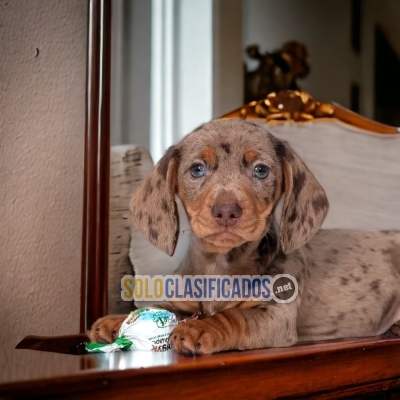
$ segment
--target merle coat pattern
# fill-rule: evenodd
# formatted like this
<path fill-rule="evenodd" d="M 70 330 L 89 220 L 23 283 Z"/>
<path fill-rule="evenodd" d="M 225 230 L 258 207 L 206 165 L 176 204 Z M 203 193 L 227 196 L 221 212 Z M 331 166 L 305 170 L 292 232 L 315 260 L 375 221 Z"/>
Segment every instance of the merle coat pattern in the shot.
<path fill-rule="evenodd" d="M 187 353 L 208 354 L 225 350 L 291 346 L 297 342 L 378 335 L 392 328 L 393 333 L 399 333 L 400 307 L 400 232 L 367 232 L 352 230 L 319 230 L 328 211 L 328 200 L 323 189 L 309 170 L 288 144 L 275 138 L 261 126 L 239 120 L 219 120 L 203 125 L 167 151 L 148 178 L 133 195 L 130 208 L 133 224 L 152 244 L 170 255 L 174 252 L 179 230 L 179 221 L 175 199 L 175 194 L 182 200 L 192 228 L 192 241 L 189 251 L 176 273 L 184 275 L 274 275 L 284 273 L 294 276 L 299 284 L 299 294 L 293 303 L 284 304 L 272 302 L 203 302 L 206 318 L 184 322 L 178 325 L 170 336 L 170 343 L 175 350 Z M 125 316 L 109 316 L 96 321 L 89 333 L 91 341 L 112 342 Z M 197 301 L 161 303 L 161 306 L 188 316 L 197 310 Z M 261 179 L 255 176 L 255 168 L 260 165 L 267 166 L 268 175 Z M 196 177 L 191 174 L 193 165 L 198 165 L 204 175 Z"/>

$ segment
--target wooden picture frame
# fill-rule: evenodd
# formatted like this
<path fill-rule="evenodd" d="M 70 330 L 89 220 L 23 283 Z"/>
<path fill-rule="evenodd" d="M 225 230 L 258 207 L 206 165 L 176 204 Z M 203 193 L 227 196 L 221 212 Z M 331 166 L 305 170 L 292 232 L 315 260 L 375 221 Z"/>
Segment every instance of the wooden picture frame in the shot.
<path fill-rule="evenodd" d="M 108 274 L 108 232 L 109 198 L 110 154 L 110 98 L 111 56 L 111 0 L 89 0 L 88 27 L 88 49 L 87 72 L 85 146 L 82 245 L 81 302 L 80 331 L 85 332 L 96 319 L 103 316 L 107 313 L 108 298 L 107 282 Z"/>

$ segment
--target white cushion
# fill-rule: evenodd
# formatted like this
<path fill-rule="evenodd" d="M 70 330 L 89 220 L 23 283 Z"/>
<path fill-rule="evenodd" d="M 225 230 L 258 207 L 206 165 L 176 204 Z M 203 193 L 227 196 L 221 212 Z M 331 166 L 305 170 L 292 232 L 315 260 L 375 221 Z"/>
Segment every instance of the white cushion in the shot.
<path fill-rule="evenodd" d="M 288 122 L 284 123 L 271 123 L 265 124 L 259 120 L 253 121 L 264 126 L 276 137 L 287 141 L 302 159 L 313 173 L 326 191 L 330 204 L 330 210 L 322 227 L 327 228 L 363 229 L 367 230 L 378 229 L 400 229 L 400 134 L 377 134 L 357 128 L 334 119 L 330 120 L 324 119 L 301 123 Z"/>

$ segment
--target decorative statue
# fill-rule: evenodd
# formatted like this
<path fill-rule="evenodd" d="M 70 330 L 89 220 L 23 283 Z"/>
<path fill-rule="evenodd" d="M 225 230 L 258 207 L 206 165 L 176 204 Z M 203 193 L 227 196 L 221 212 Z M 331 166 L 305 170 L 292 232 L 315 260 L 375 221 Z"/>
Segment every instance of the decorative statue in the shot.
<path fill-rule="evenodd" d="M 266 52 L 265 54 L 260 53 L 258 45 L 247 46 L 246 51 L 249 57 L 258 60 L 259 64 L 257 69 L 253 71 L 247 71 L 245 78 L 245 103 L 266 98 L 269 93 L 284 90 L 300 90 L 295 79 L 306 77 L 310 71 L 310 66 L 307 59 L 308 53 L 306 46 L 300 42 L 292 41 L 284 44 L 281 50 L 271 53 Z"/>

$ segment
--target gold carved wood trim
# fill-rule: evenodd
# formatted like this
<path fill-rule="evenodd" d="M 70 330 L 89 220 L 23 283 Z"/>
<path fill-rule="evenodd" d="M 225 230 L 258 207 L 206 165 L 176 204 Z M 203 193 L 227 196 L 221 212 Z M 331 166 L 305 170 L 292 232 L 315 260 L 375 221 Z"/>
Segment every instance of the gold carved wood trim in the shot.
<path fill-rule="evenodd" d="M 350 125 L 372 132 L 382 134 L 399 134 L 399 128 L 387 125 L 371 120 L 353 112 L 335 103 L 325 103 L 319 102 L 314 99 L 307 93 L 298 91 L 282 91 L 277 93 L 273 92 L 268 95 L 266 99 L 251 102 L 245 105 L 240 108 L 222 116 L 221 119 L 239 118 L 246 119 L 263 119 L 267 122 L 292 121 L 297 122 L 305 122 L 322 118 L 334 118 Z"/>

